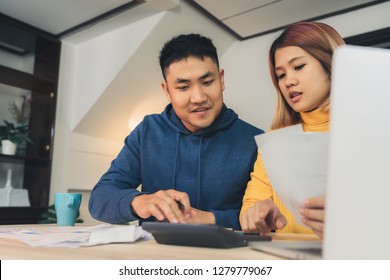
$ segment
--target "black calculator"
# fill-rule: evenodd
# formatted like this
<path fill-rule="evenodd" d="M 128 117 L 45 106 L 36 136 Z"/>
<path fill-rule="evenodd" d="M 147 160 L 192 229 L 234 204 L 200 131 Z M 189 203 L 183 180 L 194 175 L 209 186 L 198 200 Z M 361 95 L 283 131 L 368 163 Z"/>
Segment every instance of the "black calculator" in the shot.
<path fill-rule="evenodd" d="M 142 227 L 144 230 L 150 232 L 158 243 L 163 244 L 187 246 L 218 248 L 231 248 L 248 246 L 248 241 L 271 241 L 271 236 L 262 236 L 258 234 L 244 234 L 240 232 L 235 232 L 218 225 L 192 224 L 176 224 L 161 222 L 143 222 Z"/>

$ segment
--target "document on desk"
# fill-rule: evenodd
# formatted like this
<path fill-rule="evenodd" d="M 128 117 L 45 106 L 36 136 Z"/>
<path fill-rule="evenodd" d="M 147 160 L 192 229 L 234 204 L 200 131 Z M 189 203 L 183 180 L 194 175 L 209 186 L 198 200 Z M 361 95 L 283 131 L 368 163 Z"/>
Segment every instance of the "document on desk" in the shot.
<path fill-rule="evenodd" d="M 134 242 L 141 239 L 145 240 L 153 238 L 150 233 L 145 231 L 140 227 L 133 225 L 121 225 L 102 224 L 94 226 L 68 226 L 70 227 L 52 225 L 38 226 L 30 226 L 22 227 L 18 226 L 12 227 L 0 227 L 0 238 L 7 238 L 16 239 L 24 243 L 33 247 L 41 246 L 50 247 L 56 247 L 75 248 L 83 246 L 93 246 L 103 244 L 126 242 Z"/>
<path fill-rule="evenodd" d="M 300 124 L 259 135 L 255 137 L 264 166 L 273 189 L 277 195 L 293 215 L 297 223 L 302 224 L 299 210 L 303 205 L 305 199 L 309 197 L 320 196 L 325 195 L 327 168 L 329 134 L 325 132 L 304 132 Z"/>

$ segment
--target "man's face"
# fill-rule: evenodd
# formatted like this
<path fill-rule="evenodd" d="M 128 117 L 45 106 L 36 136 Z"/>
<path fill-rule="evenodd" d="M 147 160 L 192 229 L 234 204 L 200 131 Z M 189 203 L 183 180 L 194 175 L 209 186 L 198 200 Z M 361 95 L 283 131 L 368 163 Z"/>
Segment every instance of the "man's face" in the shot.
<path fill-rule="evenodd" d="M 166 82 L 162 82 L 162 87 L 169 101 L 172 105 L 176 114 L 181 120 L 183 124 L 190 132 L 194 133 L 201 129 L 206 128 L 212 124 L 221 111 L 223 104 L 224 76 L 223 70 L 219 70 L 216 64 L 208 57 L 202 59 L 191 56 L 187 58 L 171 64 L 166 70 Z"/>

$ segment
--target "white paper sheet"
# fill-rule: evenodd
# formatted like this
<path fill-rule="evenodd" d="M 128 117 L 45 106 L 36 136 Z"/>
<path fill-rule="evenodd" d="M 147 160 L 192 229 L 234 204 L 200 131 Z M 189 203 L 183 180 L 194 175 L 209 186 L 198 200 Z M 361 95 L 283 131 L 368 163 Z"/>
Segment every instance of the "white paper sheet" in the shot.
<path fill-rule="evenodd" d="M 90 226 L 72 226 L 70 227 L 51 225 L 36 227 L 30 226 L 22 227 L 18 226 L 12 227 L 0 227 L 0 238 L 7 238 L 16 239 L 32 247 L 42 246 L 49 247 L 56 247 L 75 248 L 83 246 L 92 246 L 102 244 L 125 242 L 134 242 L 140 239 L 146 240 L 154 238 L 149 233 L 141 229 L 142 227 L 131 225 L 122 225 L 100 224 L 102 225 Z"/>
<path fill-rule="evenodd" d="M 255 138 L 269 179 L 274 190 L 283 203 L 292 213 L 297 223 L 302 224 L 299 210 L 303 205 L 304 200 L 309 197 L 320 196 L 325 195 L 329 135 L 325 132 L 303 132 L 301 125 L 295 125 L 256 136 Z"/>

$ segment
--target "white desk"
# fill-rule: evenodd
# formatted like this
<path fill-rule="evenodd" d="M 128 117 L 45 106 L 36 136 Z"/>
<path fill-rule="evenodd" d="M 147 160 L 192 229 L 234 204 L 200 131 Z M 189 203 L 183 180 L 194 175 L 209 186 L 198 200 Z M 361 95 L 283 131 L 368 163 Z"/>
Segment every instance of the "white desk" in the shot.
<path fill-rule="evenodd" d="M 245 247 L 226 249 L 203 248 L 157 244 L 154 240 L 142 241 L 138 241 L 134 243 L 124 243 L 101 245 L 89 247 L 72 248 L 65 248 L 31 247 L 16 240 L 8 239 L 0 239 L 0 259 L 5 260 L 29 259 L 44 260 L 78 260 L 82 259 L 91 260 L 104 260 L 108 259 L 119 260 L 150 260 L 148 259 L 159 260 L 214 260 L 236 260 L 240 259 L 245 260 L 266 259 L 268 260 L 281 259 L 275 256 L 250 249 L 249 247 Z M 273 239 L 304 240 L 311 240 L 318 238 L 312 235 L 290 234 L 272 234 Z M 0 226 L 1 227 L 10 227 L 8 226 Z M 35 227 L 40 225 L 33 225 Z"/>

